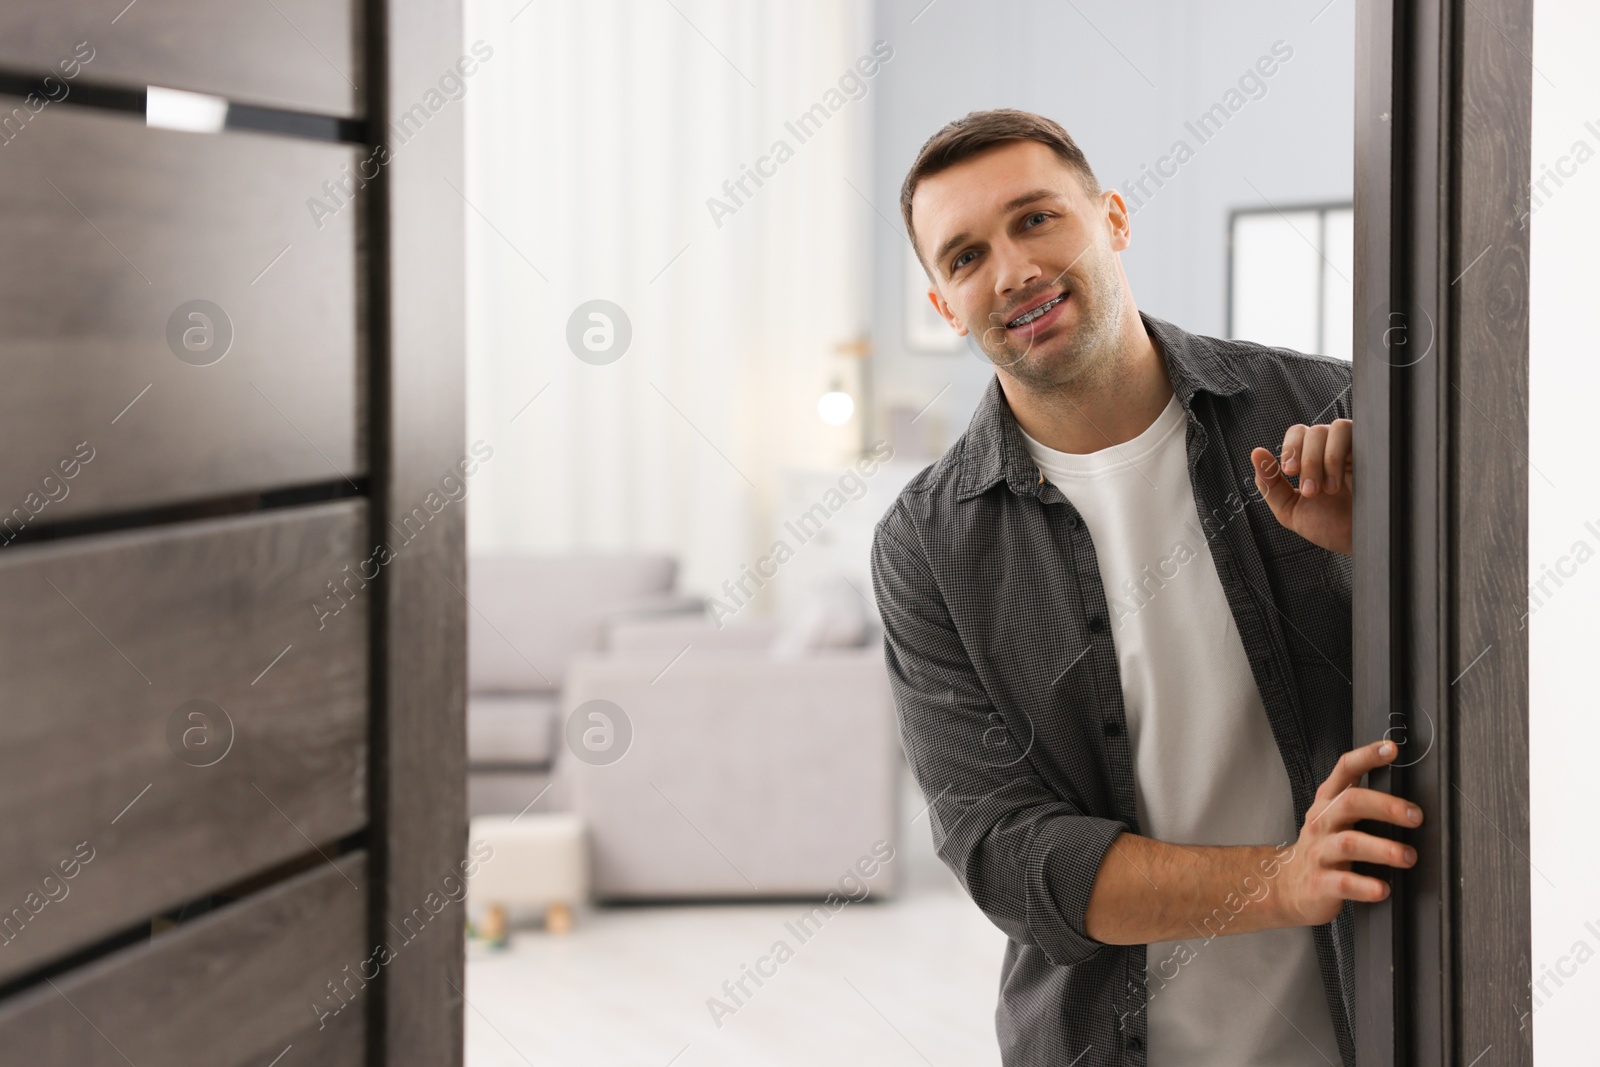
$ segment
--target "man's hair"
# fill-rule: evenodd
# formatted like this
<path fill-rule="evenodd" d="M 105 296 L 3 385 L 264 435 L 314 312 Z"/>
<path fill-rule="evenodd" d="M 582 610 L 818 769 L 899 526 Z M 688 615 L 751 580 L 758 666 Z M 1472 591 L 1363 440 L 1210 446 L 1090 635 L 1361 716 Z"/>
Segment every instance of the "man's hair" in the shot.
<path fill-rule="evenodd" d="M 1084 154 L 1064 128 L 1052 119 L 1014 108 L 971 112 L 945 125 L 924 143 L 904 180 L 900 195 L 900 205 L 907 232 L 916 248 L 916 236 L 912 220 L 912 201 L 916 188 L 921 181 L 996 146 L 1011 142 L 1032 141 L 1048 146 L 1062 162 L 1077 173 L 1087 193 L 1098 198 L 1102 190 Z"/>

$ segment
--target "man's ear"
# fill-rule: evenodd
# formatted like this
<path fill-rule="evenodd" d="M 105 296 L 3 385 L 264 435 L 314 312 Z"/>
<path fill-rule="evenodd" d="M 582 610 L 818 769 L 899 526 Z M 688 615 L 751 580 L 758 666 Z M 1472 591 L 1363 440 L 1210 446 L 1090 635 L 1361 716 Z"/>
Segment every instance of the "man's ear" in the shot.
<path fill-rule="evenodd" d="M 1125 202 L 1120 193 L 1112 188 L 1102 193 L 1102 202 L 1109 231 L 1113 251 L 1125 250 L 1131 243 L 1131 219 Z"/>
<path fill-rule="evenodd" d="M 968 332 L 967 327 L 958 319 L 953 311 L 938 293 L 936 288 L 930 285 L 927 294 L 930 301 L 938 312 L 952 328 L 958 336 L 965 336 Z"/>

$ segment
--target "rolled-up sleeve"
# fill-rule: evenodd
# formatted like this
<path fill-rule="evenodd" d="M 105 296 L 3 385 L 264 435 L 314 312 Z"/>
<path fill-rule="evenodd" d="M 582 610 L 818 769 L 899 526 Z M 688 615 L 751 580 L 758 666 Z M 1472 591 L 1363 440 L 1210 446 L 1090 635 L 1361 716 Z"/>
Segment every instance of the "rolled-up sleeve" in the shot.
<path fill-rule="evenodd" d="M 1064 966 L 1082 962 L 1106 946 L 1086 934 L 1085 913 L 1101 860 L 1127 825 L 1119 820 L 1086 815 L 1061 797 L 1041 777 L 1028 751 L 1032 737 L 1018 740 L 986 692 L 944 600 L 904 495 L 877 525 L 871 559 L 874 592 L 884 628 L 885 653 L 902 744 L 912 771 L 930 804 L 928 812 L 935 850 L 986 916 L 1013 941 L 1038 947 L 1052 964 Z"/>

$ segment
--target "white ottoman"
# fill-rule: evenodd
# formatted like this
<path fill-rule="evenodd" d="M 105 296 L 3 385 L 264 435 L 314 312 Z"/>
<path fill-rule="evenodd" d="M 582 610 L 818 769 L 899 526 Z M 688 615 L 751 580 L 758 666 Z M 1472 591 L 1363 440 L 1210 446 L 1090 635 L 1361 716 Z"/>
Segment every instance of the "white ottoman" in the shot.
<path fill-rule="evenodd" d="M 483 927 L 492 941 L 503 931 L 507 913 L 515 911 L 542 911 L 547 929 L 557 934 L 570 929 L 573 908 L 588 898 L 588 862 L 586 837 L 581 816 L 571 813 L 513 815 L 486 815 L 471 819 L 468 855 L 479 860 L 477 869 L 468 879 L 468 912 L 474 923 Z"/>

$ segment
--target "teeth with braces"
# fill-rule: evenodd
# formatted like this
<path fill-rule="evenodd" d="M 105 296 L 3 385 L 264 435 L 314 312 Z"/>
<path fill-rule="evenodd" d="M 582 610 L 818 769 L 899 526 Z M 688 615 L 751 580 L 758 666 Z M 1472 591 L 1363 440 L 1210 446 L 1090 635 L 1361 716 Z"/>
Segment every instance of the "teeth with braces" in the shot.
<path fill-rule="evenodd" d="M 1008 324 L 1008 328 L 1024 325 L 1040 317 L 1065 299 L 1067 294 L 1063 293 L 1057 297 L 1043 304 L 1022 316 L 1018 317 Z"/>

